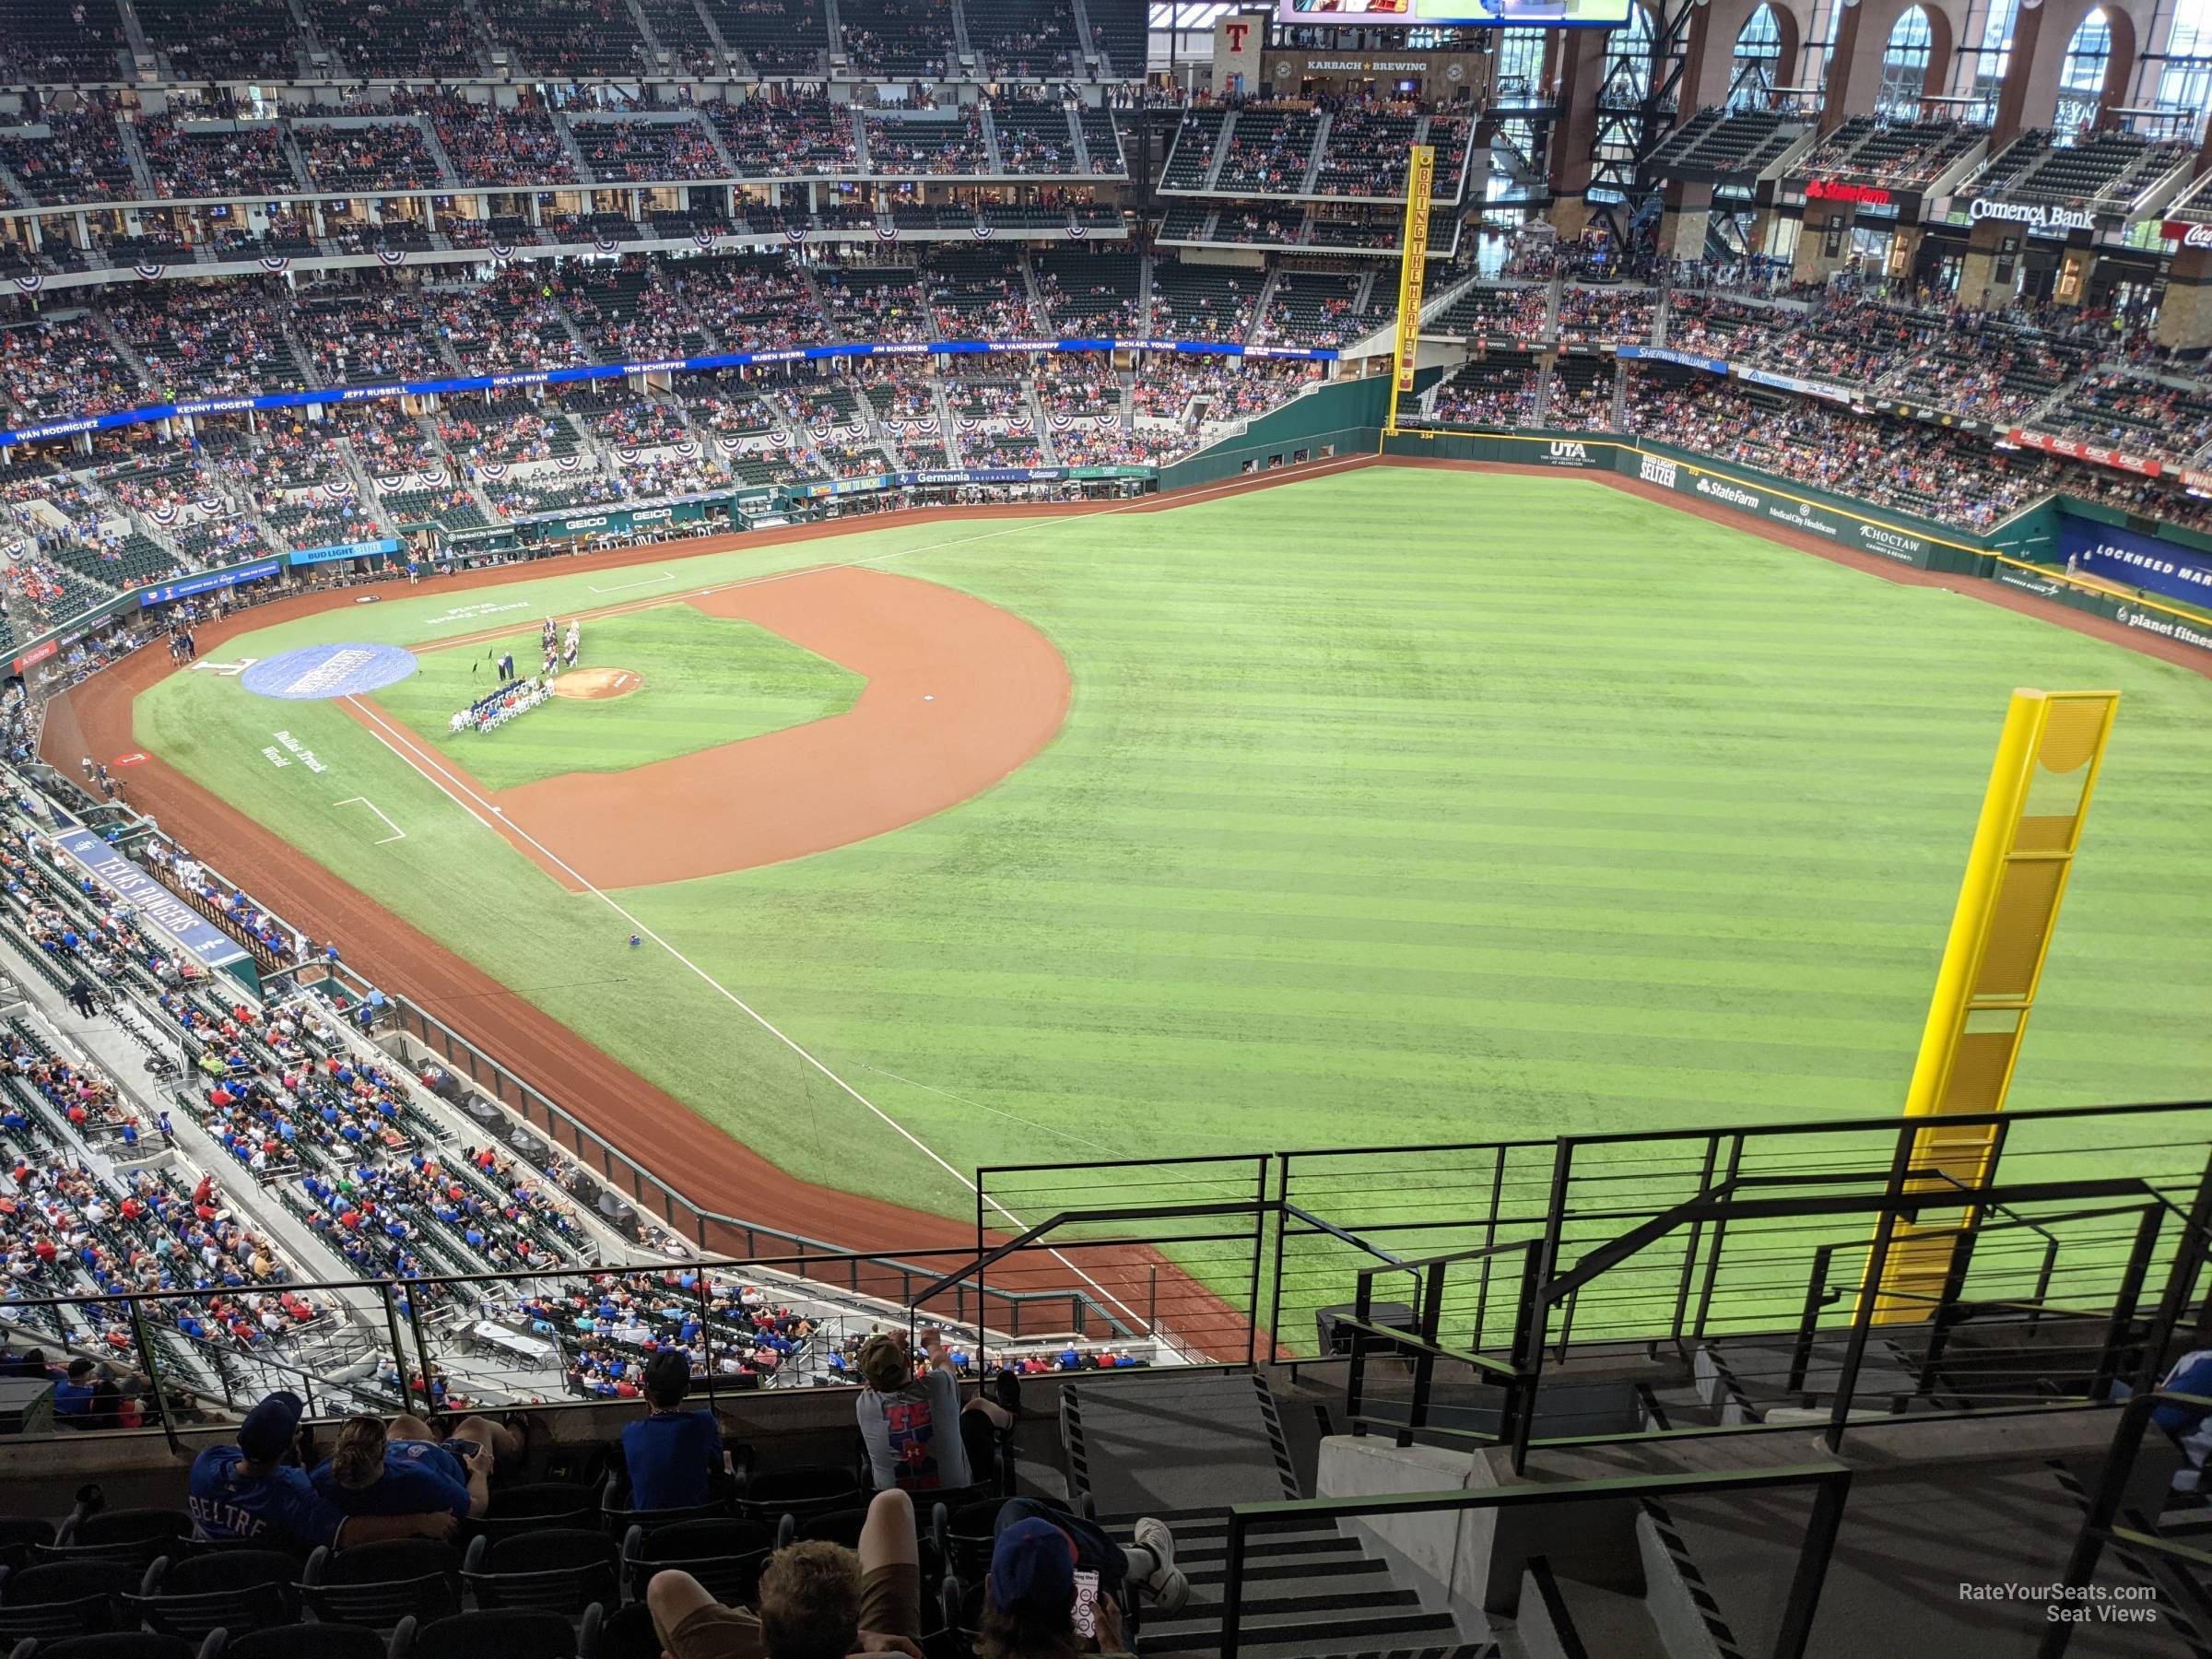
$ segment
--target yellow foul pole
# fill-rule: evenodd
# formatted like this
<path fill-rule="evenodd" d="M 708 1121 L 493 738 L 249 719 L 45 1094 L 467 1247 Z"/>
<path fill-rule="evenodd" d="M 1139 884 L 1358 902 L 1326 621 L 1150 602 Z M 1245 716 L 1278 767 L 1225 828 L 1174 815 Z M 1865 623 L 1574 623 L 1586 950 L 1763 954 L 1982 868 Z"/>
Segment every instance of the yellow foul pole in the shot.
<path fill-rule="evenodd" d="M 1908 1093 L 1906 1117 L 1933 1119 L 2002 1112 L 2117 707 L 2118 692 L 2016 690 L 2010 701 Z M 1926 1320 L 1939 1305 L 1958 1252 L 1973 1222 L 1972 1207 L 1930 1208 L 1897 1224 L 1877 1295 L 1876 1322 L 1900 1324 Z M 1937 1121 L 1915 1135 L 1908 1191 L 1936 1194 L 1985 1182 L 1998 1147 L 1997 1124 L 1943 1125 Z"/>
<path fill-rule="evenodd" d="M 1413 390 L 1428 243 L 1435 157 L 1433 146 L 1417 144 L 1410 147 L 1398 297 L 1398 315 L 1392 390 L 1385 432 L 1397 431 L 1399 398 Z"/>

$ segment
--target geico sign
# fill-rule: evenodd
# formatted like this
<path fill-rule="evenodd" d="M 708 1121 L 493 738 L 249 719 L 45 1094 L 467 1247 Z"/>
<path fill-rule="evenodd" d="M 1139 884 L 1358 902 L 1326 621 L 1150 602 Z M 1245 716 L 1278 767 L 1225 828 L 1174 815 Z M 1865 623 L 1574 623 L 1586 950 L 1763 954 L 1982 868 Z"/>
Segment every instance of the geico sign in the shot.
<path fill-rule="evenodd" d="M 2091 230 L 2094 227 L 2093 216 L 2086 209 L 1994 201 L 1977 198 L 1969 206 L 1970 218 L 1976 221 L 1993 219 L 2024 224 L 2032 229 L 2053 230 Z"/>
<path fill-rule="evenodd" d="M 2161 229 L 2163 236 L 2185 248 L 2199 249 L 2212 249 L 2212 224 L 2174 220 L 2168 220 L 2163 223 Z"/>

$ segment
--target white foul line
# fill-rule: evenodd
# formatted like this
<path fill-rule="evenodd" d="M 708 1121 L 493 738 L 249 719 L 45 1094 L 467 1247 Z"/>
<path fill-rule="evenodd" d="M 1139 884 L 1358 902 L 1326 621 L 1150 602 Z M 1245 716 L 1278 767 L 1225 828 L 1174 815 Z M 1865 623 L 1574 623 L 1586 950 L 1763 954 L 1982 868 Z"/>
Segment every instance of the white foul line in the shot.
<path fill-rule="evenodd" d="M 593 585 L 587 591 L 603 594 L 619 593 L 655 584 L 661 582 L 674 582 L 677 579 L 673 571 L 664 571 L 655 576 L 632 582 L 606 587 Z"/>
<path fill-rule="evenodd" d="M 445 771 L 434 752 L 421 746 L 411 732 L 392 723 L 375 707 L 350 694 L 346 699 L 379 741 L 488 829 L 495 827 L 476 807 L 482 805 L 511 832 L 524 841 L 732 1005 L 1022 1232 L 1030 1226 L 827 1065 L 573 868 L 493 803 L 477 794 L 466 779 Z M 971 544 L 1030 531 L 1042 534 L 1056 526 L 1133 511 L 1153 504 L 1139 500 L 1102 508 L 1094 512 L 1022 519 L 1008 527 L 847 561 L 833 561 L 798 571 L 747 579 L 723 586 L 747 586 L 835 568 L 861 567 L 922 552 Z M 1078 1279 L 1142 1328 L 1147 1322 L 1054 1247 L 1047 1252 Z M 1241 479 L 1191 493 L 1176 504 L 1250 487 L 1250 479 Z M 1362 455 L 1300 476 L 1311 477 L 1339 471 Z"/>
<path fill-rule="evenodd" d="M 503 825 L 653 943 L 851 1098 L 858 1102 L 963 1186 L 979 1196 L 1018 1230 L 1026 1231 L 1029 1224 L 994 1198 L 889 1114 L 751 1006 L 682 953 L 650 926 L 590 881 L 503 812 L 502 808 L 477 794 L 463 779 L 453 778 L 461 792 L 499 817 Z M 358 697 L 346 698 L 392 751 L 488 827 L 492 826 L 420 763 L 417 756 L 437 762 L 429 751 L 418 748 L 411 734 L 389 723 L 382 713 Z M 1088 1287 L 1142 1327 L 1147 1321 L 1055 1249 L 1048 1252 Z"/>
<path fill-rule="evenodd" d="M 382 820 L 394 833 L 372 843 L 378 845 L 386 844 L 406 839 L 406 832 L 402 830 L 368 798 L 364 797 L 352 797 L 334 803 L 334 806 L 337 805 L 359 804 L 365 806 Z"/>

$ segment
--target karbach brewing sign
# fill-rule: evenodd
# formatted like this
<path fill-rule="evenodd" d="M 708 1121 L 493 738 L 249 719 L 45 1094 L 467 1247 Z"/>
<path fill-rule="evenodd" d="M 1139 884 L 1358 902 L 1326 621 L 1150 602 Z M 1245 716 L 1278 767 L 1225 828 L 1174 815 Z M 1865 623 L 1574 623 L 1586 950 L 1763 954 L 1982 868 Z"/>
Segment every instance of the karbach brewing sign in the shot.
<path fill-rule="evenodd" d="M 1887 188 L 1812 178 L 1806 182 L 1805 193 L 1807 199 L 1850 203 L 1869 206 L 1887 206 L 1892 205 L 1892 194 Z"/>

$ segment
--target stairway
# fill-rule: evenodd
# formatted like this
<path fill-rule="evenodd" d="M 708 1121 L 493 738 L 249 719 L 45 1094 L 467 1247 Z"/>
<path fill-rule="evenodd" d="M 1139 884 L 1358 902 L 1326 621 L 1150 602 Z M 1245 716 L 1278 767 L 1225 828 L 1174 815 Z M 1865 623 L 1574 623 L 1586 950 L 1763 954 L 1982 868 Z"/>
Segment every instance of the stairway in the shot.
<path fill-rule="evenodd" d="M 2030 1652 L 2046 1624 L 2045 1605 L 2032 1595 L 2007 1597 L 2006 1587 L 2047 1585 L 2059 1578 L 2074 1538 L 2078 1487 L 2065 1465 L 2029 1458 L 1888 1473 L 1862 1468 L 1852 1486 L 1821 1598 L 1807 1659 L 1855 1659 L 1870 1652 L 1942 1654 L 1947 1659 L 2012 1659 Z M 1801 1493 L 1670 1497 L 1662 1512 L 1665 1525 L 1700 1569 L 1702 1594 L 1742 1653 L 1771 1652 L 1797 1550 L 1807 1499 Z M 2093 1583 L 2102 1597 L 2071 1638 L 2069 1659 L 2159 1659 L 2206 1653 L 2202 1638 L 2181 1624 L 2183 1604 L 2169 1593 L 2147 1597 L 2149 1583 L 2118 1551 L 2107 1550 Z M 1961 1585 L 1990 1587 L 1986 1598 L 1961 1594 Z M 2136 1623 L 2136 1610 L 2156 1614 Z"/>
<path fill-rule="evenodd" d="M 1226 1507 L 1301 1497 L 1275 1395 L 1262 1377 L 1241 1373 L 1155 1371 L 1139 1378 L 1065 1382 L 1060 1389 L 1060 1430 L 1070 1493 L 1116 1535 L 1124 1537 L 1138 1516 L 1166 1520 L 1177 1537 L 1177 1562 L 1192 1582 L 1191 1600 L 1171 1618 L 1152 1609 L 1142 1617 L 1141 1650 L 1151 1654 L 1206 1654 L 1219 1650 L 1228 1558 Z M 1419 1594 L 1332 1522 L 1296 1529 L 1255 1532 L 1246 1537 L 1239 1648 L 1250 1659 L 1316 1659 L 1322 1655 L 1469 1654 L 1450 1615 L 1424 1606 Z"/>
<path fill-rule="evenodd" d="M 1423 1608 L 1417 1592 L 1400 1585 L 1386 1562 L 1365 1554 L 1358 1542 L 1326 1524 L 1312 1529 L 1252 1535 L 1247 1541 L 1241 1601 L 1240 1653 L 1246 1659 L 1316 1659 L 1322 1655 L 1418 1653 L 1475 1655 L 1479 1650 L 1464 1646 L 1449 1616 Z M 1183 1513 L 1164 1516 L 1177 1538 L 1177 1561 L 1191 1581 L 1191 1598 L 1172 1618 L 1150 1610 L 1142 1614 L 1138 1646 L 1147 1654 L 1203 1654 L 1217 1652 L 1220 1642 L 1227 1557 L 1226 1522 L 1221 1516 Z M 1122 1530 L 1111 1518 L 1105 1524 L 1119 1536 Z"/>

